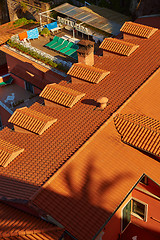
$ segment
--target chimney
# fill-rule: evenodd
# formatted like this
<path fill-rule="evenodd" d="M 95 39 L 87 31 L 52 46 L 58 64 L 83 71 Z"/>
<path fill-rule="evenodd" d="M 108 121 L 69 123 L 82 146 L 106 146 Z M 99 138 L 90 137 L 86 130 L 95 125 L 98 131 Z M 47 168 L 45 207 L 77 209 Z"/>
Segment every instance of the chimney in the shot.
<path fill-rule="evenodd" d="M 94 65 L 94 42 L 89 40 L 82 40 L 77 44 L 79 45 L 79 49 L 77 50 L 78 58 L 78 63 L 82 63 L 87 65 L 92 66 Z"/>

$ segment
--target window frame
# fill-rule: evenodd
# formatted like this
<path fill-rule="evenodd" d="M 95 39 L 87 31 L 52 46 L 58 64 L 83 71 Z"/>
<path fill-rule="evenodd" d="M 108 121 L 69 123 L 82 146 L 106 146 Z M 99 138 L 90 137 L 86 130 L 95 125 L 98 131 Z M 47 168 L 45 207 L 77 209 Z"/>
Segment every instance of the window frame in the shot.
<path fill-rule="evenodd" d="M 132 197 L 131 202 L 131 215 L 138 218 L 139 219 L 145 221 L 143 222 L 147 222 L 148 208 L 148 204 L 136 198 Z M 144 218 L 143 218 L 139 215 L 137 213 L 133 212 L 133 201 L 135 201 L 143 205 L 144 205 Z"/>

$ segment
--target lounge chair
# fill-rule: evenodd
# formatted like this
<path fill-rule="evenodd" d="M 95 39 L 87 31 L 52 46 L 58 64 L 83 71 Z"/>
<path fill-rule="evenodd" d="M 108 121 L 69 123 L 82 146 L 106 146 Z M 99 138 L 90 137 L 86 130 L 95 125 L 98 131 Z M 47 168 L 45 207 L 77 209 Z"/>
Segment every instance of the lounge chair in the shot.
<path fill-rule="evenodd" d="M 69 42 L 69 44 L 67 45 L 68 46 L 59 51 L 62 53 L 65 53 L 71 49 L 71 48 L 74 44 L 75 43 Z"/>
<path fill-rule="evenodd" d="M 55 36 L 52 41 L 46 44 L 45 46 L 50 48 L 51 46 L 58 42 L 59 38 L 58 36 Z"/>
<path fill-rule="evenodd" d="M 49 47 L 52 49 L 54 49 L 59 46 L 63 43 L 64 39 L 60 38 L 59 38 L 57 43 L 54 44 Z"/>
<path fill-rule="evenodd" d="M 62 44 L 54 48 L 56 51 L 59 51 L 64 48 L 68 46 L 67 45 L 70 43 L 66 40 L 64 40 Z"/>

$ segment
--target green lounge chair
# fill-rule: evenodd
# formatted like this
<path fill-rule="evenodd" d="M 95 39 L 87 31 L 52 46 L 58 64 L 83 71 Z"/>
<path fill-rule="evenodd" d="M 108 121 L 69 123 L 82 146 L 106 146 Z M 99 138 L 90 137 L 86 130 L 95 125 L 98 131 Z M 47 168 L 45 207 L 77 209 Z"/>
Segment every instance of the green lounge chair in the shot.
<path fill-rule="evenodd" d="M 74 44 L 72 47 L 72 48 L 77 50 L 79 47 L 78 45 Z"/>
<path fill-rule="evenodd" d="M 45 46 L 51 48 L 49 47 L 56 43 L 58 42 L 59 37 L 57 36 L 55 36 L 52 41 L 46 44 Z"/>
<path fill-rule="evenodd" d="M 56 51 L 59 51 L 67 46 L 69 42 L 66 40 L 64 40 L 62 44 L 54 48 Z"/>
<path fill-rule="evenodd" d="M 64 40 L 65 39 L 59 38 L 57 43 L 56 43 L 49 47 L 54 50 L 55 48 L 61 45 Z"/>
<path fill-rule="evenodd" d="M 65 53 L 71 49 L 71 48 L 74 44 L 75 43 L 69 42 L 69 44 L 67 45 L 68 46 L 59 51 L 62 53 Z"/>
<path fill-rule="evenodd" d="M 78 58 L 77 51 L 75 52 L 74 53 L 70 55 L 70 57 L 75 58 L 73 59 L 78 60 Z"/>
<path fill-rule="evenodd" d="M 72 56 L 71 55 L 76 52 L 76 50 L 75 49 L 71 49 L 68 51 L 64 53 L 68 56 Z"/>

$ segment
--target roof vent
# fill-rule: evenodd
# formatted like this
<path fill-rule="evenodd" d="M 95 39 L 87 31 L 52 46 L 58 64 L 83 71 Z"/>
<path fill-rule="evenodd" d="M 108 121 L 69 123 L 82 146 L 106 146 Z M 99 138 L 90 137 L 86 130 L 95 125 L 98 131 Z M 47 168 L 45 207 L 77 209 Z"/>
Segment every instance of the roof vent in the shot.
<path fill-rule="evenodd" d="M 101 42 L 100 48 L 103 49 L 103 56 L 109 56 L 107 55 L 112 54 L 114 53 L 126 56 L 128 56 L 138 48 L 140 46 L 127 42 L 126 42 L 122 40 L 111 38 L 105 38 L 102 43 Z"/>
<path fill-rule="evenodd" d="M 106 108 L 108 102 L 108 98 L 106 97 L 99 97 L 97 100 L 98 105 L 99 104 L 100 109 L 102 109 L 102 110 Z"/>
<path fill-rule="evenodd" d="M 0 139 L 0 166 L 5 167 L 13 160 L 21 153 L 25 150 L 23 149 L 18 147 L 12 144 L 7 141 Z"/>
<path fill-rule="evenodd" d="M 135 37 L 148 38 L 154 34 L 158 29 L 156 28 L 151 27 L 136 23 L 132 22 L 125 22 L 121 28 L 120 31 L 124 33 L 123 35 L 124 39 L 127 39 L 131 38 L 135 36 Z"/>
<path fill-rule="evenodd" d="M 78 64 L 73 64 L 71 68 L 70 69 L 67 74 L 71 76 L 72 83 L 84 83 L 84 81 L 86 81 L 92 83 L 98 83 L 106 77 L 110 72 L 96 67 L 90 66 L 84 65 L 86 64 L 76 63 Z"/>
<path fill-rule="evenodd" d="M 50 84 L 46 85 L 46 86 L 39 96 L 44 98 L 45 104 L 47 106 L 52 107 L 56 107 L 61 106 L 70 107 L 70 108 L 80 100 L 85 94 L 73 89 L 65 87 L 61 85 L 57 84 L 53 83 L 55 84 Z"/>
<path fill-rule="evenodd" d="M 34 133 L 40 135 L 54 123 L 58 120 L 51 117 L 41 113 L 29 108 L 25 107 L 18 109 L 13 113 L 13 114 L 8 121 L 14 124 L 14 127 L 15 131 L 19 132 L 28 133 Z"/>

